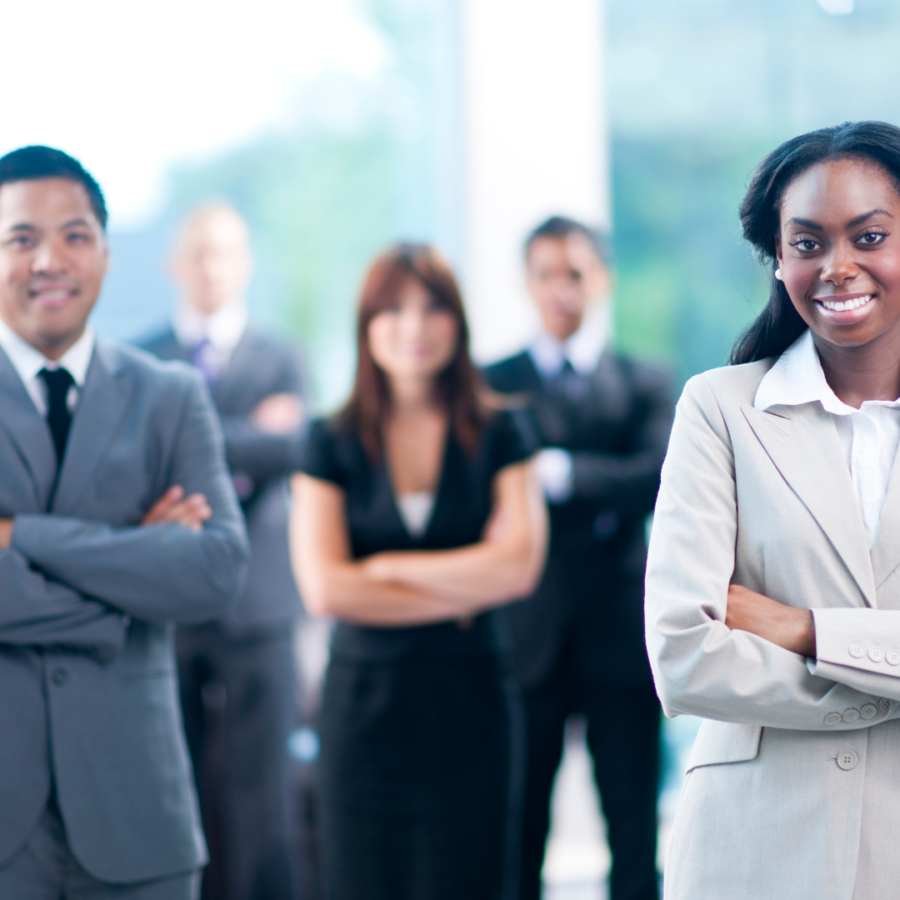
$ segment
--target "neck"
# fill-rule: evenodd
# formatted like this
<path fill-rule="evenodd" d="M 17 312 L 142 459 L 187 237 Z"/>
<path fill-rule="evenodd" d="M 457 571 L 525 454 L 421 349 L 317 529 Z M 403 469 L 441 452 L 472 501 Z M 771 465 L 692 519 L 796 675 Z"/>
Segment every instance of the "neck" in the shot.
<path fill-rule="evenodd" d="M 861 347 L 841 347 L 823 341 L 813 334 L 814 341 L 827 382 L 840 400 L 846 404 L 858 409 L 865 400 L 896 400 L 900 395 L 900 334 L 895 335 L 889 333 Z"/>
<path fill-rule="evenodd" d="M 430 377 L 389 377 L 392 415 L 397 416 L 413 415 L 433 411 L 436 407 L 434 392 L 434 379 Z"/>

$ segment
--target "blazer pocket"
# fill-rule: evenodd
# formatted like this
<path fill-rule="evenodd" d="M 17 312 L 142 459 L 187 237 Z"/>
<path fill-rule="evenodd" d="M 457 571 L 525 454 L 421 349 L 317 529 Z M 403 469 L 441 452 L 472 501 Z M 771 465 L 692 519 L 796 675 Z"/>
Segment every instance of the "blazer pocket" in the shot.
<path fill-rule="evenodd" d="M 749 761 L 755 759 L 758 755 L 763 727 L 721 722 L 713 720 L 705 720 L 701 726 L 689 757 L 686 772 L 702 766 Z"/>

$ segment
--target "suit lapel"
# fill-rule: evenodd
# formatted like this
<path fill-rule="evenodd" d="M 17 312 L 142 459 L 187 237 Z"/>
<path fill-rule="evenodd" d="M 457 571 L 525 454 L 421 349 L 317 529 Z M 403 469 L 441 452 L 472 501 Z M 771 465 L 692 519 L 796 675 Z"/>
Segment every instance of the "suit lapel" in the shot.
<path fill-rule="evenodd" d="M 52 505 L 53 512 L 64 513 L 75 508 L 82 493 L 91 481 L 130 406 L 131 387 L 118 371 L 110 348 L 98 340 L 88 372 L 84 388 L 74 415 L 65 455 Z"/>
<path fill-rule="evenodd" d="M 867 533 L 838 435 L 831 417 L 816 402 L 796 407 L 777 407 L 779 414 L 774 415 L 743 404 L 742 411 L 751 428 L 782 476 L 816 520 L 857 583 L 868 605 L 876 606 L 875 585 Z"/>
<path fill-rule="evenodd" d="M 5 353 L 0 349 L 0 394 L 2 398 L 2 411 L 0 415 L 0 426 L 7 434 L 33 480 L 36 508 L 42 510 L 46 509 L 56 473 L 56 456 L 49 428 L 43 416 L 39 413 L 20 378 Z"/>
<path fill-rule="evenodd" d="M 235 395 L 246 388 L 248 373 L 252 373 L 259 365 L 258 360 L 254 365 L 254 345 L 255 339 L 252 332 L 248 327 L 244 332 L 231 354 L 226 365 L 212 386 L 210 391 L 217 409 L 228 409 L 233 408 Z"/>
<path fill-rule="evenodd" d="M 885 580 L 900 564 L 900 466 L 895 458 L 885 503 L 875 542 L 871 552 L 876 587 L 880 587 Z"/>

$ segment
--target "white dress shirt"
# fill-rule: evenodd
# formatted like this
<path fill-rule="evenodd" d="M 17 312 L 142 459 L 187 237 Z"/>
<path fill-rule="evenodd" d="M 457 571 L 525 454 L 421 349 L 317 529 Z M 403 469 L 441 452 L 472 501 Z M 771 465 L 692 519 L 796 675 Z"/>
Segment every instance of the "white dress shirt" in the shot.
<path fill-rule="evenodd" d="M 223 369 L 247 328 L 248 312 L 245 303 L 230 303 L 208 316 L 202 315 L 186 302 L 180 302 L 176 308 L 173 318 L 173 328 L 180 343 L 187 347 L 193 347 L 205 341 L 209 341 L 214 357 L 214 363 L 218 369 Z"/>
<path fill-rule="evenodd" d="M 564 342 L 541 329 L 529 347 L 529 353 L 536 368 L 544 380 L 548 381 L 559 375 L 566 360 L 580 376 L 588 376 L 596 367 L 608 341 L 611 330 L 611 303 L 607 301 L 596 305 L 588 312 L 578 330 Z M 552 503 L 562 503 L 570 498 L 572 491 L 572 458 L 569 452 L 561 448 L 547 448 L 537 453 L 537 473 L 545 498 Z"/>
<path fill-rule="evenodd" d="M 95 346 L 95 335 L 90 323 L 86 327 L 84 333 L 58 360 L 50 360 L 10 328 L 4 321 L 0 318 L 0 347 L 6 354 L 20 378 L 39 413 L 45 417 L 47 413 L 47 385 L 38 374 L 43 368 L 50 370 L 61 368 L 67 369 L 74 381 L 67 397 L 67 407 L 73 413 L 83 388 Z"/>
<path fill-rule="evenodd" d="M 875 541 L 900 440 L 900 399 L 892 401 L 864 401 L 858 410 L 842 402 L 827 383 L 811 334 L 808 329 L 792 346 L 782 354 L 760 383 L 754 402 L 755 409 L 764 410 L 777 405 L 795 406 L 817 401 L 833 417 L 849 468 L 871 544 Z"/>
<path fill-rule="evenodd" d="M 530 344 L 529 353 L 537 369 L 544 379 L 551 379 L 558 374 L 567 359 L 578 374 L 587 376 L 595 369 L 610 336 L 612 307 L 610 302 L 601 302 L 590 309 L 578 330 L 566 340 L 562 342 L 542 329 Z"/>

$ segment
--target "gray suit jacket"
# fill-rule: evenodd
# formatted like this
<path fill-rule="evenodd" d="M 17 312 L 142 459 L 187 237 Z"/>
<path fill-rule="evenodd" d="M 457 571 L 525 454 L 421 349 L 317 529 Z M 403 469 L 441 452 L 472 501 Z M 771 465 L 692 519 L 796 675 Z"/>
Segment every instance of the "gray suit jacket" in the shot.
<path fill-rule="evenodd" d="M 818 403 L 760 411 L 752 407 L 757 388 L 772 360 L 704 373 L 689 382 L 679 403 L 663 473 L 650 544 L 646 583 L 647 642 L 657 688 L 667 714 L 689 713 L 705 718 L 691 755 L 666 865 L 667 900 L 798 900 L 872 900 L 897 894 L 900 872 L 896 841 L 900 828 L 900 475 L 896 462 L 876 543 L 871 547 L 834 422 Z M 817 634 L 817 660 L 807 660 L 751 634 L 725 627 L 728 586 L 732 581 L 792 606 L 813 609 Z"/>
<path fill-rule="evenodd" d="M 291 565 L 288 541 L 289 475 L 298 468 L 302 443 L 302 431 L 285 435 L 260 432 L 252 423 L 251 413 L 261 401 L 272 394 L 287 393 L 303 398 L 305 385 L 300 354 L 293 344 L 262 335 L 248 327 L 235 348 L 227 364 L 211 390 L 212 399 L 220 418 L 225 440 L 226 457 L 237 484 L 244 488 L 241 500 L 252 552 L 251 562 L 245 590 L 220 623 L 231 634 L 240 635 L 292 623 L 302 614 L 302 607 Z M 171 327 L 141 343 L 142 347 L 162 359 L 188 361 L 192 351 L 180 343 Z"/>
<path fill-rule="evenodd" d="M 98 342 L 74 417 L 63 467 L 55 485 L 56 464 L 50 433 L 5 354 L 0 355 L 0 517 L 16 516 L 11 548 L 0 552 L 0 866 L 21 846 L 54 786 L 72 850 L 91 875 L 107 882 L 131 882 L 189 870 L 204 862 L 205 853 L 179 711 L 169 622 L 198 622 L 220 616 L 241 589 L 247 566 L 247 540 L 224 463 L 222 441 L 211 403 L 198 377 L 184 366 L 160 363 L 143 353 Z M 136 527 L 153 502 L 173 483 L 207 496 L 214 514 L 199 534 L 175 524 Z"/>

